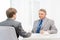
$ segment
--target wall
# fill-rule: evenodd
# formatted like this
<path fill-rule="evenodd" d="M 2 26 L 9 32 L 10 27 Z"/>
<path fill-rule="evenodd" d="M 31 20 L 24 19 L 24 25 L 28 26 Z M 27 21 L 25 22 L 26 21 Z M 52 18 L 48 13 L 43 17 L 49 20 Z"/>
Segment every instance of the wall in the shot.
<path fill-rule="evenodd" d="M 7 1 L 5 0 L 1 0 L 0 3 L 1 7 L 0 5 L 0 22 L 6 19 L 7 18 L 5 13 L 6 9 L 8 9 L 10 6 L 16 8 L 18 12 L 17 13 L 17 19 L 16 20 L 22 23 L 22 26 L 25 31 L 27 31 L 27 32 L 32 30 L 33 26 L 33 22 L 38 19 L 39 19 L 38 16 L 38 10 L 41 8 L 43 8 L 47 10 L 47 17 L 55 21 L 55 24 L 59 32 L 60 32 L 59 30 L 60 28 L 60 17 L 59 19 L 60 15 L 59 16 L 60 12 L 60 7 L 59 3 L 60 5 L 60 0 L 10 0 L 12 1 L 8 0 Z M 11 5 L 10 3 L 11 1 Z"/>
<path fill-rule="evenodd" d="M 6 15 L 6 11 L 10 6 L 10 0 L 1 0 L 0 3 L 0 22 L 5 20 L 7 18 Z"/>

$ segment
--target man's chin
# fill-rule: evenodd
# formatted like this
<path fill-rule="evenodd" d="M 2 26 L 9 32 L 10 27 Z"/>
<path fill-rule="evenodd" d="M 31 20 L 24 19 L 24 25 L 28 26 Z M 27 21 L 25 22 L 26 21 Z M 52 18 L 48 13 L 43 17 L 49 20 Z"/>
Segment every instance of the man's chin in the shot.
<path fill-rule="evenodd" d="M 45 17 L 44 18 L 40 18 L 40 19 L 44 19 Z"/>
<path fill-rule="evenodd" d="M 44 18 L 39 18 L 42 19 Z"/>

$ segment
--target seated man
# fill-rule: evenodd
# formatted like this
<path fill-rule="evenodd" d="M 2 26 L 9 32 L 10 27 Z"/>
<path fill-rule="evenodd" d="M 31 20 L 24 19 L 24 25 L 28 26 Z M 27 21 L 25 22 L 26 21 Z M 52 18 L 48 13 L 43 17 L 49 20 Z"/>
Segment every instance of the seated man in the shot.
<path fill-rule="evenodd" d="M 28 33 L 26 33 L 23 29 L 20 22 L 14 21 L 16 18 L 16 16 L 17 10 L 13 8 L 9 8 L 6 12 L 7 18 L 8 19 L 0 23 L 0 26 L 10 26 L 15 28 L 17 36 L 18 39 L 19 35 L 23 37 L 28 37 L 32 34 Z"/>
<path fill-rule="evenodd" d="M 57 30 L 54 24 L 54 21 L 50 19 L 49 20 L 46 16 L 46 10 L 44 9 L 40 9 L 39 12 L 39 17 L 40 19 L 35 21 L 34 23 L 32 32 L 35 33 L 39 33 L 43 34 L 47 32 L 47 33 L 52 34 L 57 33 Z"/>

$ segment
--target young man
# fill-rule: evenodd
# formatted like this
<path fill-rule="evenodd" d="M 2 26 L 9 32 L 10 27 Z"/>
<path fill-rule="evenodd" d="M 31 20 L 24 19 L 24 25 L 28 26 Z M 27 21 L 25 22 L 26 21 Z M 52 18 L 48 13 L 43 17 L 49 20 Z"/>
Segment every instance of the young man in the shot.
<path fill-rule="evenodd" d="M 17 11 L 15 8 L 11 8 L 7 9 L 6 13 L 7 19 L 4 21 L 0 23 L 0 26 L 10 26 L 15 28 L 17 36 L 18 39 L 19 35 L 23 37 L 28 37 L 32 34 L 28 33 L 26 33 L 23 29 L 20 22 L 14 21 L 16 19 L 16 15 Z"/>

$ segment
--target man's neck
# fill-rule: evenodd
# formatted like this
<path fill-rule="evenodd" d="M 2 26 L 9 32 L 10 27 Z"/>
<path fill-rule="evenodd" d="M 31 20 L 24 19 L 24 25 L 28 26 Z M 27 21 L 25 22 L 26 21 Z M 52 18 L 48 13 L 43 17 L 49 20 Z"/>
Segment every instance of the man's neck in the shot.
<path fill-rule="evenodd" d="M 10 18 L 10 19 L 15 20 L 14 18 Z"/>

